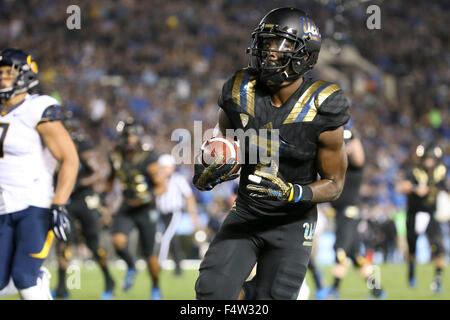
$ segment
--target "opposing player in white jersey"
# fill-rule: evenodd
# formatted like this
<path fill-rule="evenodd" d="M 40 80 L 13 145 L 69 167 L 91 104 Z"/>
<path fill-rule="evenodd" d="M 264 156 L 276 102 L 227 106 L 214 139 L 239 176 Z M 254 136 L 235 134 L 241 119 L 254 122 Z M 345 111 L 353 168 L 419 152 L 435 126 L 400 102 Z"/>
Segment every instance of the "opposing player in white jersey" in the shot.
<path fill-rule="evenodd" d="M 66 241 L 70 228 L 66 215 L 65 205 L 72 191 L 78 171 L 79 161 L 75 147 L 68 133 L 60 121 L 60 104 L 50 96 L 27 93 L 39 84 L 37 65 L 30 55 L 21 50 L 5 49 L 0 54 L 0 268 L 0 290 L 7 286 L 11 278 L 22 299 L 49 299 L 48 294 L 38 282 L 40 268 L 49 251 L 54 236 Z M 56 186 L 54 188 L 53 179 L 57 161 L 60 165 Z"/>

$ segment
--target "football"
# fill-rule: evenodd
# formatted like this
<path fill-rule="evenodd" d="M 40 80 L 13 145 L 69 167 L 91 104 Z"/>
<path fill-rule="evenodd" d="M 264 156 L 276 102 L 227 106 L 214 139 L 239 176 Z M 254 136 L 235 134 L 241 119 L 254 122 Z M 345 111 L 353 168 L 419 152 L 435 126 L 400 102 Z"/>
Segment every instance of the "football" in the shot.
<path fill-rule="evenodd" d="M 202 153 L 202 162 L 205 167 L 213 163 L 218 156 L 224 155 L 223 164 L 225 164 L 228 159 L 232 158 L 236 159 L 238 163 L 241 163 L 240 149 L 238 143 L 232 139 L 223 136 L 217 136 L 209 139 L 204 142 L 201 149 Z M 237 166 L 236 171 L 237 172 L 240 166 Z"/>

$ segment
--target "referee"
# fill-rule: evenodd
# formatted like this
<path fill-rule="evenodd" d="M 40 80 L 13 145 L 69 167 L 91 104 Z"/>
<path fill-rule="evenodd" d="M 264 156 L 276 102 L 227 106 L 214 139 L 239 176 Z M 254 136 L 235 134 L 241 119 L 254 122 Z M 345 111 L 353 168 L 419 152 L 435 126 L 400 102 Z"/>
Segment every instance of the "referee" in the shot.
<path fill-rule="evenodd" d="M 175 272 L 181 274 L 180 263 L 181 247 L 178 238 L 174 237 L 182 217 L 183 210 L 186 207 L 196 230 L 198 229 L 199 225 L 196 202 L 195 197 L 191 188 L 185 177 L 175 171 L 176 167 L 174 158 L 168 154 L 164 154 L 159 157 L 158 162 L 166 178 L 166 190 L 161 194 L 157 195 L 156 200 L 156 206 L 161 215 L 161 218 L 165 226 L 165 230 L 161 238 L 160 249 L 158 260 L 160 265 L 166 260 L 172 243 L 173 254 L 176 267 Z"/>

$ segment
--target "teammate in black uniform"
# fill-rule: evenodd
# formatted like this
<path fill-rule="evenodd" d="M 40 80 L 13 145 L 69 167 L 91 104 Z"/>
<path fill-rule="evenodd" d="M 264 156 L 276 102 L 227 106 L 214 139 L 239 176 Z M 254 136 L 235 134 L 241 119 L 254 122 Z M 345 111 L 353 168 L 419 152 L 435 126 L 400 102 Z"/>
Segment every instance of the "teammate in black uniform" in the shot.
<path fill-rule="evenodd" d="M 95 153 L 95 147 L 93 143 L 80 132 L 72 132 L 72 137 L 78 151 L 80 162 L 79 171 L 76 183 L 67 206 L 72 227 L 77 219 L 80 222 L 82 235 L 103 273 L 105 281 L 105 290 L 102 295 L 102 299 L 110 299 L 113 297 L 114 282 L 109 272 L 107 264 L 107 251 L 99 246 L 99 221 L 101 216 L 100 209 L 100 200 L 99 196 L 94 190 L 93 185 L 102 179 L 99 173 L 99 165 Z M 57 245 L 58 265 L 58 284 L 56 289 L 53 293 L 54 297 L 63 298 L 68 298 L 69 296 L 66 286 L 66 271 L 70 260 L 71 254 L 69 246 L 62 241 L 58 241 Z M 73 233 L 70 239 L 73 240 Z"/>
<path fill-rule="evenodd" d="M 317 60 L 321 42 L 321 36 L 317 27 L 304 11 L 293 8 L 279 8 L 268 13 L 252 34 L 253 42 L 248 51 L 250 55 L 249 67 L 235 73 L 224 85 L 218 103 L 221 108 L 217 128 L 224 136 L 227 129 L 252 129 L 246 139 L 239 136 L 241 149 L 245 160 L 241 168 L 238 195 L 234 205 L 209 247 L 200 267 L 200 273 L 195 286 L 197 299 L 237 299 L 244 284 L 244 298 L 249 299 L 296 299 L 305 275 L 310 255 L 317 215 L 316 203 L 336 200 L 342 191 L 347 163 L 343 138 L 343 125 L 349 120 L 348 102 L 338 85 L 308 77 L 305 73 L 313 68 Z M 233 159 L 228 159 L 228 164 L 220 165 L 223 158 L 219 157 L 214 163 L 205 168 L 197 155 L 193 181 L 198 190 L 211 190 L 216 184 L 238 177 L 231 172 L 237 164 Z M 256 262 L 257 266 L 256 276 L 250 282 L 245 282 Z M 255 150 L 262 151 L 257 158 L 256 165 L 252 160 Z M 267 129 L 267 138 L 264 131 L 258 129 Z M 319 172 L 322 179 L 316 180 Z"/>
<path fill-rule="evenodd" d="M 443 244 L 443 238 L 442 231 L 438 222 L 434 216 L 436 209 L 436 201 L 437 195 L 440 190 L 447 190 L 445 180 L 447 171 L 446 167 L 441 160 L 443 154 L 442 150 L 439 146 L 431 145 L 426 148 L 420 144 L 416 149 L 416 162 L 405 169 L 406 174 L 405 179 L 400 182 L 397 186 L 397 190 L 407 195 L 407 232 L 408 250 L 409 254 L 408 259 L 409 266 L 408 281 L 410 287 L 415 287 L 417 282 L 415 275 L 415 263 L 416 243 L 418 236 L 416 229 L 416 218 L 419 212 L 425 215 L 429 215 L 429 223 L 425 231 L 431 246 L 431 253 L 435 268 L 435 276 L 430 288 L 436 293 L 440 293 L 442 289 L 442 272 L 445 265 L 445 248 Z"/>
<path fill-rule="evenodd" d="M 346 175 L 344 188 L 341 195 L 338 200 L 330 203 L 335 210 L 336 236 L 334 247 L 336 258 L 336 263 L 332 272 L 334 278 L 334 282 L 331 288 L 326 289 L 317 296 L 318 299 L 329 298 L 339 298 L 339 286 L 342 279 L 345 275 L 351 262 L 359 269 L 360 273 L 365 280 L 371 279 L 371 296 L 375 298 L 383 298 L 386 294 L 381 288 L 380 279 L 377 274 L 374 274 L 372 265 L 361 253 L 361 240 L 359 237 L 357 228 L 360 221 L 360 188 L 362 183 L 365 159 L 365 155 L 362 143 L 355 129 L 351 119 L 344 127 L 344 139 L 346 143 L 346 150 L 348 158 L 348 166 Z"/>
<path fill-rule="evenodd" d="M 158 257 L 154 252 L 157 217 L 155 207 L 155 198 L 154 189 L 159 181 L 158 153 L 154 150 L 143 151 L 140 138 L 144 129 L 135 123 L 132 118 L 124 122 L 119 122 L 118 127 L 120 135 L 117 147 L 110 155 L 111 169 L 107 190 L 111 190 L 114 179 L 119 177 L 122 187 L 123 203 L 113 218 L 112 235 L 112 241 L 117 254 L 127 263 L 128 268 L 123 287 L 124 292 L 132 287 L 137 272 L 134 259 L 127 249 L 128 236 L 134 227 L 138 229 L 143 255 L 146 259 L 153 285 L 151 292 L 151 298 L 155 300 L 162 299 L 159 287 L 159 268 Z"/>

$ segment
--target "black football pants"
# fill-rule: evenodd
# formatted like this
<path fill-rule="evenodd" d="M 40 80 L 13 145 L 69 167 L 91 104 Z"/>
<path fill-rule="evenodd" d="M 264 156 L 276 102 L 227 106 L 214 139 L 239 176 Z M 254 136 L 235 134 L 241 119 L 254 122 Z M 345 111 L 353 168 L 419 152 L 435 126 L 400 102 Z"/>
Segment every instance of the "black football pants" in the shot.
<path fill-rule="evenodd" d="M 251 297 L 246 296 L 247 299 L 296 299 L 305 276 L 311 252 L 312 240 L 317 218 L 317 211 L 315 207 L 299 216 L 254 216 L 247 213 L 242 214 L 231 210 L 212 242 L 200 266 L 200 273 L 195 286 L 197 299 L 237 299 L 245 281 L 256 263 L 257 267 L 256 275 L 252 282 L 254 289 Z"/>

